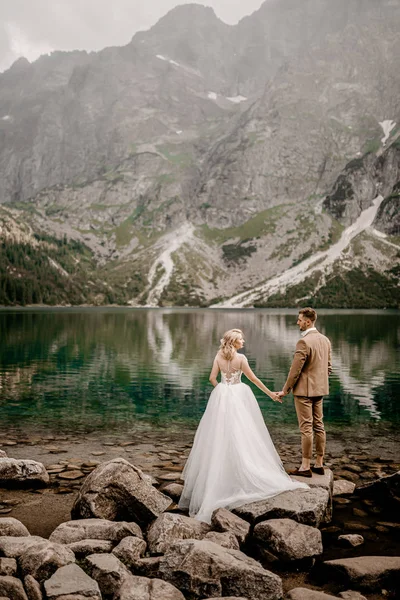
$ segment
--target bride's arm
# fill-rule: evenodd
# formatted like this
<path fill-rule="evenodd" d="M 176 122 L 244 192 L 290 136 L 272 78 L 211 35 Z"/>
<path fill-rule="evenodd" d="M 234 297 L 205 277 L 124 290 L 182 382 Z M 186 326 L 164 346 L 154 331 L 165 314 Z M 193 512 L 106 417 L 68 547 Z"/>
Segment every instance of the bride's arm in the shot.
<path fill-rule="evenodd" d="M 275 393 L 269 390 L 262 382 L 254 373 L 249 366 L 247 358 L 243 354 L 241 365 L 241 369 L 248 379 L 251 381 L 260 389 L 273 400 L 282 403 L 282 399 Z"/>
<path fill-rule="evenodd" d="M 214 387 L 218 386 L 218 382 L 216 378 L 219 372 L 219 368 L 217 360 L 217 357 L 215 357 L 213 364 L 213 365 L 209 378 L 209 380 Z"/>

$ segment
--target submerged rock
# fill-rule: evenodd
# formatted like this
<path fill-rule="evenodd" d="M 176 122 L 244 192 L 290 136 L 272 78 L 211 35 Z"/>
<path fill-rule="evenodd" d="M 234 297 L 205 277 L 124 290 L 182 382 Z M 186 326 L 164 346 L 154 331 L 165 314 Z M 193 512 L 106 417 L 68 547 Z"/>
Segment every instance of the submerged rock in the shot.
<path fill-rule="evenodd" d="M 397 586 L 400 579 L 400 557 L 392 556 L 366 556 L 360 557 L 331 560 L 323 563 L 323 567 L 328 576 L 355 587 L 362 590 L 374 590 L 386 587 L 393 587 Z"/>

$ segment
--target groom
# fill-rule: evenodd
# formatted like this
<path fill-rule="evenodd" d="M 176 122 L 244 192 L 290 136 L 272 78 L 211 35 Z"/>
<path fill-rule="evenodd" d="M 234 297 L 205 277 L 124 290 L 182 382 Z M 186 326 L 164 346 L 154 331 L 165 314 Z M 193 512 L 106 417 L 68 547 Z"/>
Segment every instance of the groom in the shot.
<path fill-rule="evenodd" d="M 299 311 L 297 323 L 301 332 L 301 338 L 297 343 L 294 357 L 287 380 L 282 390 L 278 395 L 282 397 L 293 391 L 296 411 L 298 419 L 302 442 L 302 465 L 289 474 L 299 476 L 312 477 L 312 472 L 324 475 L 323 461 L 325 452 L 326 438 L 323 420 L 323 396 L 329 393 L 329 387 L 328 376 L 332 373 L 331 356 L 331 345 L 329 339 L 320 333 L 315 326 L 317 314 L 313 308 L 304 308 Z M 313 447 L 313 433 L 315 433 L 316 443 L 316 459 L 315 466 L 310 466 Z"/>

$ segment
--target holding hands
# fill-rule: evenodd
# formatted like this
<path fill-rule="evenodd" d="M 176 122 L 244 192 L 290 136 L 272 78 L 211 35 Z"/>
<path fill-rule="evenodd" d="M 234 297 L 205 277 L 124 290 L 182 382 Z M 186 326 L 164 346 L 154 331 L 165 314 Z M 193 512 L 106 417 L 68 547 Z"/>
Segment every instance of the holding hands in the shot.
<path fill-rule="evenodd" d="M 271 399 L 275 402 L 277 402 L 282 403 L 282 399 L 284 395 L 282 392 L 273 392 L 271 396 Z"/>

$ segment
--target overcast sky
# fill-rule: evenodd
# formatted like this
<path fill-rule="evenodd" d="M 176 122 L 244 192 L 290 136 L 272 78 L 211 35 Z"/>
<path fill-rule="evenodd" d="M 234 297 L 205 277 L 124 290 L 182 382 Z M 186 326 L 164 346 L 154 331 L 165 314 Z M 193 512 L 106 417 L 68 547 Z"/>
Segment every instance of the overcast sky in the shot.
<path fill-rule="evenodd" d="M 24 56 L 33 62 L 41 54 L 57 50 L 70 50 L 75 49 L 98 50 L 111 45 L 123 45 L 129 42 L 136 31 L 148 29 L 161 17 L 177 5 L 191 3 L 191 0 L 0 0 L 0 71 L 6 70 L 19 56 Z M 197 3 L 211 6 L 223 21 L 231 24 L 235 23 L 244 16 L 252 13 L 260 7 L 264 0 L 204 0 Z"/>

